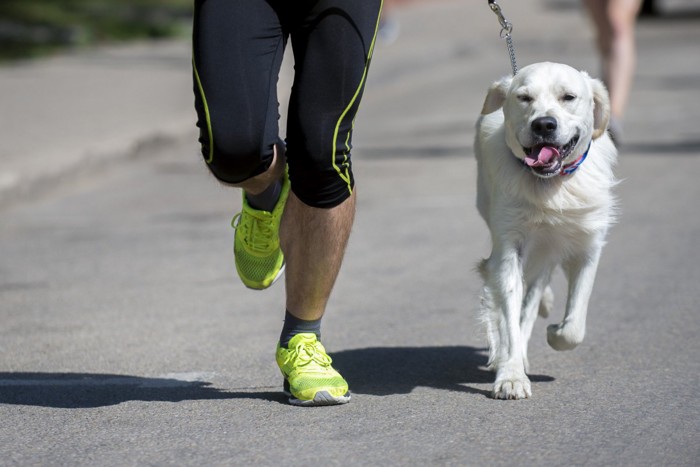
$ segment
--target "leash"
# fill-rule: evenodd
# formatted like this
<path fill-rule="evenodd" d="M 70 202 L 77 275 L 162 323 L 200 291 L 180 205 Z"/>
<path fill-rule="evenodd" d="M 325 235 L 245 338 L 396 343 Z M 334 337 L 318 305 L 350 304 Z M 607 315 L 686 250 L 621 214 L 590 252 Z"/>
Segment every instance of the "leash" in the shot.
<path fill-rule="evenodd" d="M 512 69 L 513 77 L 517 74 L 518 70 L 515 56 L 515 52 L 511 34 L 513 29 L 512 25 L 504 16 L 499 5 L 497 4 L 495 0 L 488 0 L 488 4 L 492 11 L 497 15 L 499 23 L 501 26 L 500 37 L 505 39 Z"/>

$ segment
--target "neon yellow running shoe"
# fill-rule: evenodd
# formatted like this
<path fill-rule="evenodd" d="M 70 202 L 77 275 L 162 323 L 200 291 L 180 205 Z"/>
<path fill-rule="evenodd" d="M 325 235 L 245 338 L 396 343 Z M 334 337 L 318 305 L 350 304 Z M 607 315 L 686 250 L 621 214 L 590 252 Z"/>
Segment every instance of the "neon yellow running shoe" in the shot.
<path fill-rule="evenodd" d="M 323 346 L 313 333 L 302 333 L 294 336 L 290 341 L 287 349 L 278 345 L 276 355 L 276 361 L 284 377 L 284 391 L 289 397 L 289 401 L 292 405 L 309 406 L 335 405 L 350 402 L 350 394 L 347 383 L 339 373 L 331 366 L 332 360 L 327 354 Z"/>
<path fill-rule="evenodd" d="M 283 273 L 285 264 L 283 254 L 280 247 L 279 234 L 280 222 L 291 184 L 285 172 L 279 200 L 272 212 L 253 209 L 248 203 L 244 192 L 242 211 L 235 216 L 232 221 L 232 226 L 235 230 L 234 247 L 235 264 L 239 276 L 244 284 L 251 289 L 261 290 L 270 287 Z"/>

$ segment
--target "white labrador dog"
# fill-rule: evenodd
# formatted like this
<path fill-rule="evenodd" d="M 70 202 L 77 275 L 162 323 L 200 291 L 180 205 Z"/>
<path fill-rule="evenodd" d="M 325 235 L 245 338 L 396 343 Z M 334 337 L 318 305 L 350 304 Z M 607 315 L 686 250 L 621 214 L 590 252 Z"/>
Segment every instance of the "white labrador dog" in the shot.
<path fill-rule="evenodd" d="M 554 267 L 561 265 L 568 280 L 568 297 L 563 322 L 547 327 L 547 341 L 555 350 L 570 350 L 584 339 L 587 309 L 601 252 L 609 226 L 614 221 L 615 201 L 612 190 L 616 182 L 612 169 L 616 161 L 617 151 L 606 131 L 609 119 L 609 99 L 607 91 L 601 82 L 564 64 L 540 63 L 525 67 L 514 77 L 508 77 L 494 83 L 489 90 L 477 126 L 475 148 L 478 166 L 477 206 L 491 233 L 492 249 L 490 257 L 480 263 L 479 269 L 484 281 L 482 307 L 490 349 L 489 368 L 497 373 L 492 397 L 503 399 L 518 399 L 531 397 L 531 384 L 526 374 L 528 370 L 527 346 L 537 314 L 547 318 L 553 305 L 553 295 L 549 284 Z"/>

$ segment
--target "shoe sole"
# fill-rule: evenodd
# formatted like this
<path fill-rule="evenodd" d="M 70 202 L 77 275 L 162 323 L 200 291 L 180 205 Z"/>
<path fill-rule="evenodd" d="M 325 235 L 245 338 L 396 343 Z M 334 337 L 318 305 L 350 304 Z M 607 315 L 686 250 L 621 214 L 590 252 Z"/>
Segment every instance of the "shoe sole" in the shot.
<path fill-rule="evenodd" d="M 287 388 L 288 384 L 285 379 L 283 393 L 288 397 L 288 401 L 291 405 L 298 406 L 308 407 L 325 406 L 340 405 L 348 403 L 351 399 L 351 395 L 349 391 L 344 395 L 339 397 L 332 396 L 326 391 L 320 391 L 316 393 L 313 400 L 302 400 L 295 398 Z"/>
<path fill-rule="evenodd" d="M 333 397 L 325 391 L 318 391 L 313 400 L 301 400 L 294 397 L 289 393 L 284 392 L 288 397 L 288 401 L 290 404 L 295 406 L 310 407 L 329 406 L 347 404 L 351 398 L 349 391 L 346 395 L 339 397 Z"/>

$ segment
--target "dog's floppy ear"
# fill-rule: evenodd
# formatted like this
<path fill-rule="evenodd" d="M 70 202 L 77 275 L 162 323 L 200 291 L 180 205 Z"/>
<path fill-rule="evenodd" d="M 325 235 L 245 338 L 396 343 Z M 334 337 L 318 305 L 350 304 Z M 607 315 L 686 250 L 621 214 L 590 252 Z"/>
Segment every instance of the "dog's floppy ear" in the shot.
<path fill-rule="evenodd" d="M 493 83 L 489 89 L 480 114 L 484 115 L 491 113 L 502 107 L 512 80 L 512 77 L 508 76 L 501 79 Z"/>
<path fill-rule="evenodd" d="M 605 133 L 609 124 L 610 116 L 610 101 L 608 92 L 605 86 L 599 79 L 589 78 L 592 87 L 594 104 L 594 126 L 593 139 L 596 139 Z"/>

